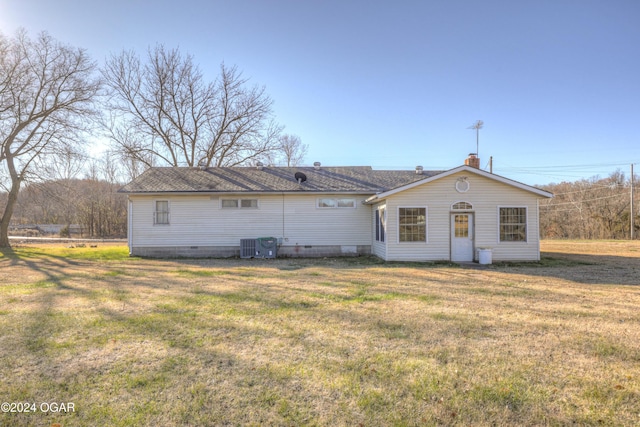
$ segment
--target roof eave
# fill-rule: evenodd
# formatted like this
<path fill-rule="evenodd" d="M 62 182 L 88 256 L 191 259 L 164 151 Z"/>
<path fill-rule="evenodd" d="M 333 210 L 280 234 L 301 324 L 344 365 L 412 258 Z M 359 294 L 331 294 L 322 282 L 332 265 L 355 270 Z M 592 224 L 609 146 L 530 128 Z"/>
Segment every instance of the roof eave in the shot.
<path fill-rule="evenodd" d="M 184 196 L 189 195 L 199 195 L 214 196 L 218 195 L 222 196 L 227 195 L 302 195 L 342 194 L 357 195 L 371 195 L 375 191 L 349 191 L 329 190 L 313 191 L 309 190 L 293 191 L 289 190 L 257 191 L 212 191 L 204 190 L 182 191 L 123 191 L 119 190 L 118 192 L 130 195 L 146 196 L 153 195 L 159 196 L 164 195 L 180 195 Z"/>
<path fill-rule="evenodd" d="M 382 193 L 378 193 L 366 199 L 363 203 L 368 205 L 371 204 L 380 199 L 379 196 Z"/>

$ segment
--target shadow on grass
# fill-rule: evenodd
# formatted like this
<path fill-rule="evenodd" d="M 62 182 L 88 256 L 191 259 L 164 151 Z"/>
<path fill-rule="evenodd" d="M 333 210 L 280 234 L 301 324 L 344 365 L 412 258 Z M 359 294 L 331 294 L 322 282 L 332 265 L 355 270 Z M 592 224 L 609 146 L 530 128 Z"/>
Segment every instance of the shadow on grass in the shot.
<path fill-rule="evenodd" d="M 197 259 L 185 258 L 158 259 L 154 258 L 130 258 L 121 254 L 85 254 L 81 253 L 55 254 L 43 249 L 22 253 L 9 248 L 2 248 L 0 252 L 2 256 L 0 263 L 8 261 L 10 267 L 22 262 L 29 268 L 46 276 L 48 280 L 57 281 L 66 267 L 80 267 L 86 263 L 116 260 L 126 263 L 136 262 L 135 268 L 143 274 L 154 274 L 159 263 L 164 266 L 185 266 L 203 269 L 200 273 L 204 278 L 212 268 L 221 274 L 231 268 L 242 268 L 250 271 L 254 268 L 273 268 L 284 272 L 297 272 L 307 269 L 313 275 L 313 269 L 318 268 L 334 270 L 364 270 L 373 268 L 381 270 L 380 274 L 399 274 L 398 269 L 411 269 L 417 271 L 459 269 L 463 270 L 496 271 L 515 272 L 521 274 L 567 280 L 587 284 L 640 285 L 640 258 L 611 255 L 561 253 L 557 252 L 543 252 L 541 262 L 498 262 L 488 266 L 458 264 L 447 261 L 427 262 L 391 262 L 382 260 L 374 256 L 310 258 L 247 259 L 233 258 L 218 259 L 214 258 Z M 228 274 L 251 275 L 250 273 L 230 272 Z M 216 271 L 212 271 L 210 276 L 216 276 Z M 148 259 L 149 268 L 144 267 Z"/>
<path fill-rule="evenodd" d="M 612 255 L 576 254 L 572 253 L 542 252 L 541 262 L 531 262 L 497 263 L 487 267 L 487 270 L 512 272 L 534 276 L 556 278 L 586 284 L 623 285 L 640 286 L 640 258 Z"/>
<path fill-rule="evenodd" d="M 72 266 L 77 265 L 77 263 L 64 257 L 59 257 L 48 255 L 52 260 L 47 260 L 40 257 L 25 256 L 11 248 L 0 248 L 3 259 L 0 259 L 1 263 L 5 259 L 9 260 L 9 266 L 4 267 L 16 266 L 22 263 L 29 269 L 35 272 L 41 273 L 46 279 L 45 280 L 53 282 L 57 284 L 65 275 L 62 270 L 68 266 Z"/>
<path fill-rule="evenodd" d="M 18 254 L 17 255 L 13 248 L 8 247 L 2 247 L 4 248 L 0 248 L 0 254 L 2 255 L 2 259 L 6 259 L 10 261 L 10 265 L 14 265 L 18 262 L 20 258 Z"/>
<path fill-rule="evenodd" d="M 425 262 L 409 262 L 385 261 L 373 256 L 350 257 L 305 258 L 253 259 L 241 259 L 237 258 L 225 259 L 172 259 L 171 262 L 202 268 L 235 268 L 239 267 L 274 268 L 284 272 L 296 272 L 307 269 L 311 271 L 315 268 L 339 270 L 380 269 L 381 273 L 398 274 L 395 270 L 404 269 L 412 269 L 417 271 L 458 269 L 463 270 L 477 270 L 480 275 L 484 271 L 502 271 L 528 275 L 567 280 L 585 284 L 640 285 L 640 258 L 611 255 L 594 255 L 548 252 L 543 252 L 540 262 L 497 262 L 491 265 L 483 266 L 476 263 L 460 264 L 447 261 Z"/>
<path fill-rule="evenodd" d="M 342 269 L 364 269 L 373 267 L 392 268 L 410 268 L 429 269 L 446 267 L 451 268 L 460 267 L 457 263 L 446 261 L 433 261 L 421 262 L 409 261 L 405 262 L 397 261 L 385 261 L 377 257 L 365 255 L 354 257 L 325 257 L 319 258 L 305 257 L 285 257 L 274 259 L 267 259 L 253 258 L 249 259 L 233 258 L 143 258 L 143 259 L 168 261 L 191 266 L 204 267 L 259 267 L 276 268 L 283 271 L 296 271 L 316 267 Z"/>

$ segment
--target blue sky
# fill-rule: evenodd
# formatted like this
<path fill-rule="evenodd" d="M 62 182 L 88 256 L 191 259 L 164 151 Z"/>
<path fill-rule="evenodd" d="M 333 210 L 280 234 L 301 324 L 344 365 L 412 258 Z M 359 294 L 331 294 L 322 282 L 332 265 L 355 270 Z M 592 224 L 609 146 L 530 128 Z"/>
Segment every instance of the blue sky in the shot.
<path fill-rule="evenodd" d="M 110 54 L 131 48 L 143 54 L 157 42 L 193 55 L 203 71 L 214 80 L 221 62 L 237 66 L 252 83 L 265 86 L 273 101 L 278 121 L 310 147 L 306 162 L 320 161 L 324 165 L 370 165 L 377 169 L 411 169 L 420 164 L 427 169 L 448 169 L 462 164 L 467 154 L 476 150 L 476 132 L 467 128 L 477 120 L 484 120 L 479 151 L 483 168 L 493 155 L 494 172 L 532 185 L 606 175 L 620 167 L 627 174 L 631 163 L 640 164 L 640 2 L 636 0 L 554 0 L 518 1 L 424 0 L 370 1 L 301 0 L 157 1 L 135 0 L 0 0 L 0 31 L 9 37 L 21 26 L 34 35 L 44 29 L 58 40 L 83 48 L 100 64 Z"/>

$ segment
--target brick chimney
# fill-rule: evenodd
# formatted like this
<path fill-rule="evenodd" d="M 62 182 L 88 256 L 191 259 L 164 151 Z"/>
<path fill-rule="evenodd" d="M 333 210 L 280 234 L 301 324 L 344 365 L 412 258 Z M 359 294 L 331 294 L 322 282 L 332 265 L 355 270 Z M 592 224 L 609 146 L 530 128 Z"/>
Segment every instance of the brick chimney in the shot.
<path fill-rule="evenodd" d="M 470 153 L 468 158 L 466 159 L 465 160 L 465 165 L 479 169 L 480 167 L 480 160 L 477 156 L 476 153 Z"/>

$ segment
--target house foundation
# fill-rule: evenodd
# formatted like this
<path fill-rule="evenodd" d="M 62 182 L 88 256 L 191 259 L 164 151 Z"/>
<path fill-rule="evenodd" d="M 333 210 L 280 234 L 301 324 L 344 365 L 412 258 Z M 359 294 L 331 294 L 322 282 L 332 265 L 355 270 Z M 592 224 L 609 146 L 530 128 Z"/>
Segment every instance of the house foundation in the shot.
<path fill-rule="evenodd" d="M 240 257 L 240 246 L 164 246 L 148 247 L 144 247 L 132 247 L 130 255 L 135 256 L 154 258 L 225 258 Z M 357 256 L 367 255 L 371 254 L 371 245 L 307 245 L 296 245 L 294 246 L 282 246 L 278 247 L 277 257 L 324 257 Z"/>

